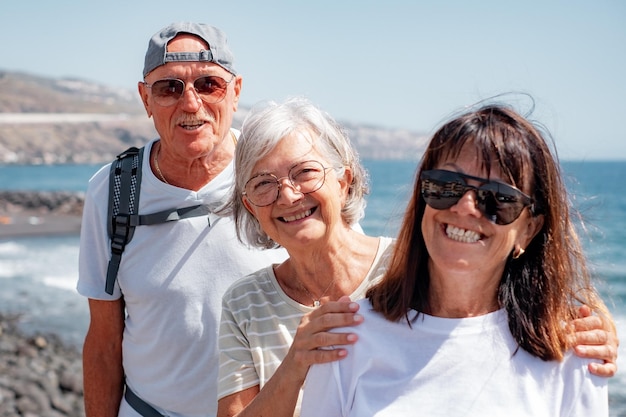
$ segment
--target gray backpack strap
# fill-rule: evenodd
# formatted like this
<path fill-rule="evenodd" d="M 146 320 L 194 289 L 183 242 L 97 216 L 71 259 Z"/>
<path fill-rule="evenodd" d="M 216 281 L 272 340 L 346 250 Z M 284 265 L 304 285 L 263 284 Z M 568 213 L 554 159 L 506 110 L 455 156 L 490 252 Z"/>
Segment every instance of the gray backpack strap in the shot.
<path fill-rule="evenodd" d="M 129 405 L 143 417 L 165 417 L 161 414 L 149 404 L 139 397 L 125 384 L 125 392 L 124 396 Z"/>
<path fill-rule="evenodd" d="M 138 214 L 140 191 L 143 148 L 132 147 L 120 154 L 111 166 L 109 183 L 108 232 L 111 243 L 111 257 L 108 264 L 105 291 L 112 296 L 123 253 L 127 244 L 132 240 L 136 226 L 159 224 L 194 217 L 208 215 L 210 210 L 208 205 L 195 205 L 190 207 L 169 209 L 153 213 L 142 215 Z"/>
<path fill-rule="evenodd" d="M 134 229 L 138 222 L 137 212 L 139 204 L 139 190 L 141 182 L 141 172 L 143 153 L 143 148 L 132 147 L 119 155 L 111 165 L 109 185 L 108 231 L 111 242 L 111 258 L 108 265 L 105 291 L 112 295 L 123 252 L 127 243 L 131 241 L 134 234 Z"/>
<path fill-rule="evenodd" d="M 193 206 L 176 209 L 171 209 L 144 215 L 139 215 L 137 225 L 150 225 L 163 223 L 171 221 L 175 221 L 193 217 L 207 215 L 210 213 L 210 209 L 208 205 L 195 205 Z"/>

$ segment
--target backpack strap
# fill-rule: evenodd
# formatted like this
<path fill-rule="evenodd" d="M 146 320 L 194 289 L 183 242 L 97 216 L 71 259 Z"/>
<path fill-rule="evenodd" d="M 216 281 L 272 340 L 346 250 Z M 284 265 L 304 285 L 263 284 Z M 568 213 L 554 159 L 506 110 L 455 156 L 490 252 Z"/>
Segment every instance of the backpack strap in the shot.
<path fill-rule="evenodd" d="M 144 148 L 131 147 L 119 155 L 111 165 L 109 185 L 108 232 L 111 242 L 111 257 L 108 264 L 105 290 L 108 294 L 112 294 L 119 269 L 122 255 L 127 244 L 132 240 L 136 226 L 160 224 L 166 222 L 207 215 L 211 212 L 209 205 L 198 205 L 182 208 L 174 208 L 143 215 L 138 214 L 143 153 Z"/>
<path fill-rule="evenodd" d="M 131 241 L 134 234 L 134 228 L 137 224 L 135 220 L 139 203 L 139 190 L 141 182 L 141 170 L 143 155 L 143 148 L 132 147 L 117 156 L 116 160 L 112 163 L 109 178 L 108 230 L 111 243 L 111 257 L 108 264 L 105 290 L 108 294 L 112 294 L 114 285 L 121 261 L 121 257 L 127 243 Z"/>
<path fill-rule="evenodd" d="M 200 204 L 183 208 L 173 209 L 169 209 L 144 215 L 136 215 L 136 224 L 131 220 L 134 225 L 150 225 L 159 224 L 171 221 L 176 221 L 188 218 L 208 215 L 211 211 L 208 205 Z"/>

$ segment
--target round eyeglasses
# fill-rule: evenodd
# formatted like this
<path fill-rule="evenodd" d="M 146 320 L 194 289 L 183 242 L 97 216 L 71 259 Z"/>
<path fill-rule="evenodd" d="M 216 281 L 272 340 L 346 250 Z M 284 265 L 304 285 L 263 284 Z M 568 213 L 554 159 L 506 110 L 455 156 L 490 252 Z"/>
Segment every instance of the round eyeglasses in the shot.
<path fill-rule="evenodd" d="M 283 180 L 287 179 L 291 187 L 297 192 L 301 194 L 306 194 L 314 192 L 320 189 L 324 183 L 326 170 L 331 169 L 323 166 L 320 162 L 311 160 L 298 163 L 294 165 L 289 169 L 288 176 L 279 178 L 272 174 L 266 173 L 259 174 L 254 176 L 246 182 L 243 193 L 252 204 L 258 207 L 264 207 L 273 204 L 278 198 L 283 185 Z"/>
<path fill-rule="evenodd" d="M 158 80 L 151 84 L 143 83 L 146 87 L 151 89 L 154 100 L 158 105 L 165 107 L 171 106 L 177 103 L 183 95 L 185 91 L 186 84 L 183 80 L 172 78 Z M 194 90 L 203 101 L 209 104 L 217 103 L 223 100 L 226 95 L 227 88 L 229 84 L 235 78 L 234 74 L 228 82 L 220 76 L 203 76 L 198 78 L 193 81 Z"/>

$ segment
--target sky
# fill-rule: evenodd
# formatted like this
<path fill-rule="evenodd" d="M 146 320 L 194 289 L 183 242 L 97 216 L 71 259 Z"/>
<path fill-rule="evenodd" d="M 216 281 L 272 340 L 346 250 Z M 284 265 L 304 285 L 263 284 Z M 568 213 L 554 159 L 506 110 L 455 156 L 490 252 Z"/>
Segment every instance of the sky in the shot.
<path fill-rule="evenodd" d="M 626 118 L 626 1 L 622 0 L 422 0 L 315 0 L 299 1 L 225 0 L 220 2 L 207 0 L 146 1 L 118 0 L 95 2 L 80 0 L 23 0 L 0 3 L 0 70 L 22 71 L 41 76 L 78 78 L 135 91 L 140 78 L 148 39 L 162 27 L 174 21 L 188 20 L 213 24 L 226 32 L 235 57 L 235 67 L 244 78 L 241 101 L 246 107 L 263 100 L 281 100 L 293 96 L 305 96 L 340 121 L 407 130 L 429 134 L 459 110 L 495 96 L 525 113 L 534 106 L 531 118 L 542 123 L 554 139 L 560 160 L 626 160 L 626 131 L 622 123 Z"/>

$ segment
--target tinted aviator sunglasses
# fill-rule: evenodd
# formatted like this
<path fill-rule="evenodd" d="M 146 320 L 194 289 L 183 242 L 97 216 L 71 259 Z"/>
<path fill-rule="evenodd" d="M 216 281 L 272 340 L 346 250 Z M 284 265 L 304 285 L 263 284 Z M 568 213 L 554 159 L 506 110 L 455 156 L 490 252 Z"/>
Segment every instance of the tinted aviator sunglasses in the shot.
<path fill-rule="evenodd" d="M 171 78 L 158 80 L 151 84 L 144 83 L 146 87 L 151 89 L 154 100 L 156 103 L 164 107 L 171 106 L 177 103 L 183 95 L 185 91 L 186 84 L 183 80 Z M 206 103 L 211 104 L 217 103 L 224 99 L 229 84 L 235 78 L 234 74 L 228 82 L 224 78 L 217 76 L 203 76 L 198 78 L 193 81 L 193 87 L 200 98 Z"/>
<path fill-rule="evenodd" d="M 421 194 L 427 204 L 432 208 L 438 210 L 448 209 L 454 205 L 469 191 L 475 191 L 478 208 L 487 219 L 498 225 L 507 225 L 515 221 L 520 215 L 524 208 L 529 207 L 534 214 L 534 207 L 532 199 L 520 190 L 510 185 L 500 182 L 472 176 L 452 171 L 435 169 L 423 171 L 420 178 L 421 182 Z M 478 187 L 466 184 L 467 179 L 483 183 Z"/>

